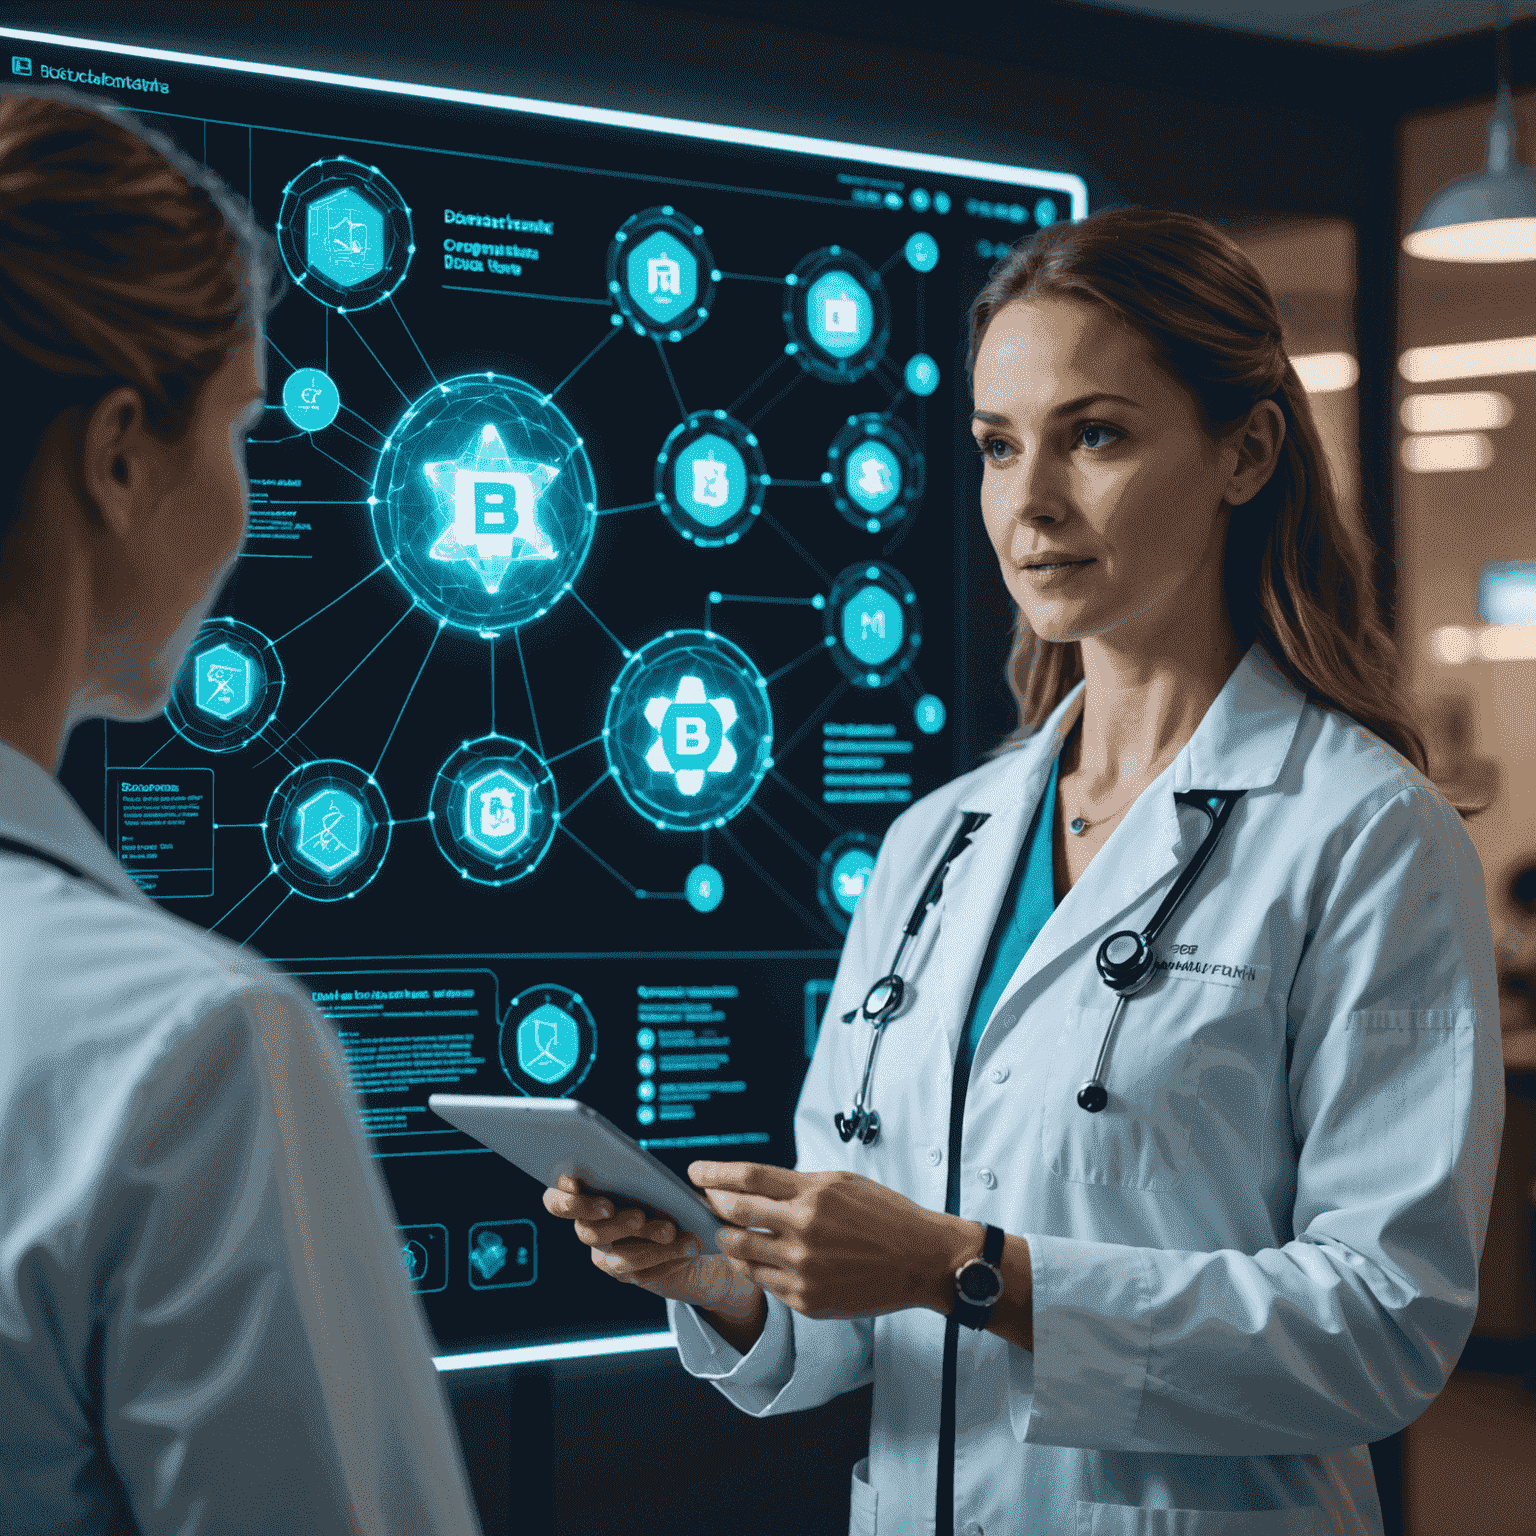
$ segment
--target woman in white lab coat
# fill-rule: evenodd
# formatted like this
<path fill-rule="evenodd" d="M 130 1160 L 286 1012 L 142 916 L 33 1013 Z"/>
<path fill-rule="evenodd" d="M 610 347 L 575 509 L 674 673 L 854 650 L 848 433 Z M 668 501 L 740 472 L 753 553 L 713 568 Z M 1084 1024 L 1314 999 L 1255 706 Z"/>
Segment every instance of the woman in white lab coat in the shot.
<path fill-rule="evenodd" d="M 1372 596 L 1370 552 L 1339 511 L 1304 390 L 1285 354 L 1274 300 L 1242 251 L 1203 220 L 1145 210 L 1114 210 L 1043 231 L 1000 263 L 973 308 L 971 359 L 983 518 L 1019 618 L 1010 674 L 1021 717 L 1009 750 L 915 804 L 892 825 L 852 927 L 796 1115 L 797 1169 L 696 1162 L 689 1171 L 725 1220 L 724 1257 L 695 1258 L 670 1230 L 564 1183 L 544 1196 L 612 1275 L 664 1295 L 684 1366 L 754 1416 L 807 1408 L 873 1380 L 871 1450 L 852 1475 L 852 1533 L 1370 1534 L 1383 1528 L 1367 1445 L 1411 1423 L 1443 1386 L 1471 1329 L 1504 1107 L 1495 977 L 1481 869 L 1456 812 L 1429 780 Z M 1145 931 L 1207 835 L 1206 803 L 1226 817 L 1211 852 L 1150 948 L 1151 979 L 1119 1008 L 1099 971 L 1110 935 Z M 864 1092 L 872 1028 L 861 1006 L 947 857 L 943 891 L 900 960 L 904 995 L 884 1025 Z"/>

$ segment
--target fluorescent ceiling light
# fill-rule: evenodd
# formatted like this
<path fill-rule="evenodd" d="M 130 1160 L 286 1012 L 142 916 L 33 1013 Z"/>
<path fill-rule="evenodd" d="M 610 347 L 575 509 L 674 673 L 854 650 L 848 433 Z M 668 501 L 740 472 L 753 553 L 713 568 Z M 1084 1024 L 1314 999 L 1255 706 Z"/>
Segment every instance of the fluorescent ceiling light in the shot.
<path fill-rule="evenodd" d="M 1358 378 L 1358 366 L 1355 358 L 1347 352 L 1327 352 L 1291 357 L 1291 361 L 1307 393 L 1322 393 L 1342 391 L 1353 387 Z"/>
<path fill-rule="evenodd" d="M 1497 563 L 1485 567 L 1479 577 L 1479 611 L 1484 620 L 1492 624 L 1508 626 L 1536 626 L 1536 563 Z"/>
<path fill-rule="evenodd" d="M 1400 374 L 1411 383 L 1426 383 L 1452 379 L 1511 374 L 1536 371 L 1536 335 L 1411 348 L 1401 355 L 1399 365 Z"/>
<path fill-rule="evenodd" d="M 1512 402 L 1505 394 L 1495 391 L 1470 391 L 1432 395 L 1411 395 L 1404 399 L 1400 408 L 1400 420 L 1406 429 L 1413 433 L 1492 430 L 1508 425 L 1513 415 Z"/>
<path fill-rule="evenodd" d="M 1536 624 L 1510 625 L 1491 624 L 1483 627 L 1452 625 L 1439 627 L 1430 633 L 1428 649 L 1433 659 L 1443 664 L 1458 665 L 1475 660 L 1536 660 Z"/>
<path fill-rule="evenodd" d="M 1401 444 L 1401 461 L 1409 471 L 1417 473 L 1482 470 L 1492 463 L 1493 446 L 1490 438 L 1480 432 L 1406 437 Z"/>

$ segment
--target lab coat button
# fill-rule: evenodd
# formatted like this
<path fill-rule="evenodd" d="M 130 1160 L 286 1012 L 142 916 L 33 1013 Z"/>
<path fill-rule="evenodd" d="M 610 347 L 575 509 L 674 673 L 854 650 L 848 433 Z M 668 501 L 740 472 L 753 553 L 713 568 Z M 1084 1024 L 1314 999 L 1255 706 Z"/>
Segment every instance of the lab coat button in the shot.
<path fill-rule="evenodd" d="M 1009 1068 L 1005 1066 L 997 1066 L 992 1069 L 990 1075 L 993 1082 L 999 1084 L 1007 1080 L 1009 1073 Z"/>
<path fill-rule="evenodd" d="M 942 1162 L 943 1155 L 940 1149 L 936 1146 L 932 1146 L 927 1151 L 927 1159 L 930 1165 L 937 1166 Z"/>
<path fill-rule="evenodd" d="M 993 1171 L 987 1167 L 982 1167 L 977 1170 L 977 1177 L 984 1186 L 990 1189 L 996 1187 L 997 1181 Z"/>

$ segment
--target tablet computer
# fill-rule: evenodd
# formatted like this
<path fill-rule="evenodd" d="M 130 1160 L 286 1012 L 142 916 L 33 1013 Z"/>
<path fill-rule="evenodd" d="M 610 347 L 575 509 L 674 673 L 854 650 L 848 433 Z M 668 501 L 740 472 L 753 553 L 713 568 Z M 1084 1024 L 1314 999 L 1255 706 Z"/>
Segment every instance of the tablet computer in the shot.
<path fill-rule="evenodd" d="M 594 1109 L 576 1099 L 432 1093 L 427 1100 L 430 1110 L 510 1161 L 545 1187 L 557 1187 L 560 1174 L 571 1174 L 592 1191 L 611 1196 L 617 1209 L 634 1204 L 675 1221 L 678 1230 L 698 1237 L 706 1254 L 721 1252 L 715 1235 L 724 1224 L 697 1190 Z"/>

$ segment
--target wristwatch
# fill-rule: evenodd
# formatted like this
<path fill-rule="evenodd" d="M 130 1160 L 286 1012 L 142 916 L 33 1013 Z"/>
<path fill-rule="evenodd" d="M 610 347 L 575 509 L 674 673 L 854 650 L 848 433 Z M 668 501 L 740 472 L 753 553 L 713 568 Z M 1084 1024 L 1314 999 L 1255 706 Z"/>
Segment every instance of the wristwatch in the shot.
<path fill-rule="evenodd" d="M 987 1225 L 981 1255 L 967 1262 L 955 1272 L 955 1299 L 953 1314 L 962 1325 L 978 1330 L 986 1326 L 992 1306 L 1003 1294 L 1003 1277 L 999 1266 L 1003 1251 L 1005 1232 L 995 1225 Z"/>

